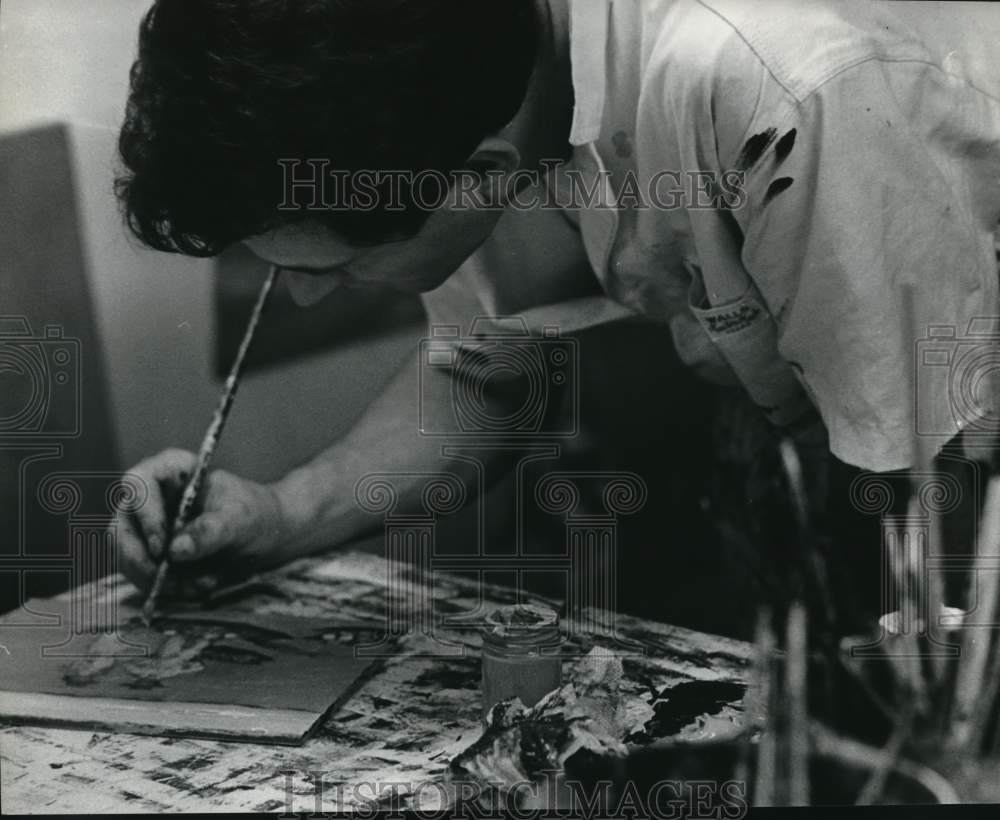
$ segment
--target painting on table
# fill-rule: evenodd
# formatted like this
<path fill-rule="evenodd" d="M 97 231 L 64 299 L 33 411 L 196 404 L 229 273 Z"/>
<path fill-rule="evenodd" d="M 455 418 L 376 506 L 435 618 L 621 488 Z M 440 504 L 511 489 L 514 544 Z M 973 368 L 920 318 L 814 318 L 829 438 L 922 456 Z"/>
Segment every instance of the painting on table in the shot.
<path fill-rule="evenodd" d="M 116 595 L 110 582 L 91 585 L 58 598 L 30 601 L 25 608 L 50 624 L 24 626 L 5 616 L 0 622 L 0 721 L 146 734 L 201 737 L 278 744 L 302 744 L 323 717 L 340 706 L 365 679 L 371 660 L 356 655 L 359 625 L 285 615 L 258 616 L 239 604 L 209 609 L 182 609 L 159 618 L 147 628 L 140 616 L 141 599 Z"/>

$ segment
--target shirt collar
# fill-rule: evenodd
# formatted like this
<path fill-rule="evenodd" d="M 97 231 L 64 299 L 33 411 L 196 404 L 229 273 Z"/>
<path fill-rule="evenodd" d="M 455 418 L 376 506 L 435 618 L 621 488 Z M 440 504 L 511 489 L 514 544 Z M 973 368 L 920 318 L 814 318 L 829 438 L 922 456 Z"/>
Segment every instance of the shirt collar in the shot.
<path fill-rule="evenodd" d="M 614 0 L 569 0 L 570 10 L 570 49 L 575 100 L 573 122 L 569 139 L 571 145 L 578 146 L 595 142 L 600 135 L 605 104 L 607 80 L 606 65 L 611 8 Z"/>

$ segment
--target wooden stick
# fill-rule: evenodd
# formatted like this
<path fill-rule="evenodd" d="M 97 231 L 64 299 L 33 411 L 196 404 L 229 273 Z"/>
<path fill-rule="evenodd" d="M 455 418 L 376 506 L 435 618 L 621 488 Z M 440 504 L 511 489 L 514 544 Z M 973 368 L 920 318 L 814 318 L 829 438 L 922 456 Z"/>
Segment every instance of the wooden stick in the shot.
<path fill-rule="evenodd" d="M 1000 646 L 994 652 L 989 672 L 986 678 L 987 682 L 981 697 L 981 717 L 982 723 L 978 727 L 978 738 L 985 736 L 988 720 L 996 716 L 1000 708 L 1000 658 Z M 994 735 L 989 753 L 994 759 L 1000 756 L 1000 727 L 993 725 Z"/>
<path fill-rule="evenodd" d="M 894 723 L 899 719 L 899 712 L 885 700 L 883 696 L 876 690 L 866 675 L 864 668 L 845 661 L 841 656 L 838 660 L 838 667 L 847 672 L 862 689 L 866 695 L 886 719 Z"/>
<path fill-rule="evenodd" d="M 196 467 L 183 493 L 179 509 L 171 531 L 171 540 L 189 521 L 199 492 L 232 407 L 239 384 L 245 358 L 252 342 L 262 315 L 279 273 L 278 267 L 272 267 L 262 286 L 243 338 L 223 389 L 218 406 L 201 445 Z M 168 544 L 164 551 L 149 595 L 142 609 L 142 619 L 148 625 L 153 615 L 166 580 L 170 564 Z"/>
<path fill-rule="evenodd" d="M 977 752 L 982 744 L 988 725 L 995 716 L 1000 708 L 1000 646 L 996 646 L 983 677 L 983 681 L 972 717 L 970 721 L 971 729 L 966 745 L 972 752 Z M 993 754 L 1000 752 L 1000 748 L 993 748 Z M 990 638 L 995 629 L 990 629 Z"/>
<path fill-rule="evenodd" d="M 791 606 L 786 627 L 786 681 L 788 704 L 789 805 L 794 806 L 807 806 L 810 802 L 810 787 L 809 774 L 810 746 L 807 683 L 808 662 L 807 611 L 800 602 Z"/>
<path fill-rule="evenodd" d="M 1000 556 L 1000 477 L 992 477 L 988 483 L 975 563 L 970 573 L 967 607 L 975 598 L 978 627 L 965 626 L 963 630 L 962 652 L 958 667 L 950 743 L 953 748 L 965 748 L 977 737 L 981 738 L 983 723 L 988 714 L 982 714 L 987 686 L 987 671 L 991 644 L 1000 605 L 1000 573 L 980 569 L 985 559 Z"/>
<path fill-rule="evenodd" d="M 921 649 L 918 637 L 914 629 L 918 614 L 912 588 L 914 580 L 906 556 L 900 554 L 903 538 L 899 534 L 890 548 L 889 555 L 891 571 L 897 592 L 898 604 L 895 627 L 896 632 L 888 648 L 890 660 L 904 690 L 902 697 L 915 699 L 919 706 L 918 711 L 925 713 L 928 707 L 928 693 L 921 666 Z"/>
<path fill-rule="evenodd" d="M 864 787 L 854 803 L 857 805 L 869 805 L 877 803 L 881 798 L 890 774 L 898 765 L 904 745 L 910 738 L 913 728 L 914 703 L 908 700 L 903 706 L 903 710 L 896 719 L 893 731 L 880 759 L 872 762 L 872 771 Z"/>
<path fill-rule="evenodd" d="M 758 758 L 753 802 L 755 806 L 774 806 L 776 801 L 777 751 L 776 723 L 774 709 L 776 699 L 773 684 L 772 666 L 776 642 L 770 622 L 771 612 L 765 608 L 759 612 L 756 630 L 756 676 L 758 705 L 766 714 L 761 726 L 761 734 L 758 744 Z"/>
<path fill-rule="evenodd" d="M 872 769 L 885 764 L 886 752 L 855 740 L 838 735 L 817 721 L 811 723 L 813 743 L 819 755 L 834 758 L 854 767 Z M 916 763 L 901 758 L 890 763 L 892 770 L 916 781 L 931 794 L 938 803 L 944 805 L 961 803 L 960 797 L 950 783 L 936 771 Z"/>
<path fill-rule="evenodd" d="M 909 550 L 906 572 L 916 591 L 914 612 L 918 625 L 923 614 L 924 628 L 917 631 L 927 636 L 927 640 L 916 639 L 919 650 L 930 654 L 929 677 L 928 683 L 932 686 L 945 678 L 945 658 L 933 648 L 933 627 L 944 608 L 944 583 L 939 574 L 927 572 L 927 561 L 933 549 L 943 553 L 941 516 L 935 509 L 929 509 L 930 523 L 922 566 L 916 549 Z M 920 486 L 925 480 L 933 479 L 936 474 L 934 463 L 937 449 L 932 440 L 920 434 L 915 418 L 913 424 L 913 447 L 911 472 L 912 494 L 908 512 L 910 516 L 921 515 Z M 919 338 L 916 311 L 912 285 L 903 285 L 903 310 L 904 344 L 908 345 L 905 359 L 913 362 L 910 374 L 910 393 L 914 407 L 920 406 L 926 411 L 920 415 L 931 418 L 930 408 L 923 408 L 924 403 L 933 399 L 927 391 L 921 392 L 917 389 L 916 358 L 915 354 Z"/>
<path fill-rule="evenodd" d="M 795 445 L 791 439 L 785 438 L 780 442 L 779 450 L 786 477 L 789 482 L 798 529 L 798 535 L 806 557 L 805 563 L 810 572 L 828 629 L 835 626 L 835 613 L 829 590 L 824 560 L 818 549 L 818 541 L 812 525 L 801 460 Z"/>
<path fill-rule="evenodd" d="M 799 529 L 803 532 L 809 528 L 809 518 L 807 494 L 805 489 L 802 465 L 793 441 L 787 437 L 782 439 L 779 445 L 779 450 L 783 466 L 791 491 L 794 511 Z"/>

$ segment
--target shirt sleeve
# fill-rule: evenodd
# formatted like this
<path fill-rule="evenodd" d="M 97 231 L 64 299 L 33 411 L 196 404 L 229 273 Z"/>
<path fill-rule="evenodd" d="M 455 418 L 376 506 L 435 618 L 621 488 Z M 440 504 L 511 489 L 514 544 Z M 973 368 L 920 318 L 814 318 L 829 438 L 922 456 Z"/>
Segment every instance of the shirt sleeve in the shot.
<path fill-rule="evenodd" d="M 968 193 L 968 143 L 976 124 L 955 114 L 955 89 L 931 66 L 870 60 L 842 71 L 803 100 L 787 105 L 779 117 L 758 108 L 735 165 L 745 172 L 746 202 L 733 212 L 743 234 L 741 259 L 777 324 L 779 355 L 792 366 L 828 426 L 832 453 L 848 463 L 872 470 L 896 470 L 915 464 L 915 436 L 926 436 L 938 447 L 974 420 L 967 400 L 968 380 L 956 363 L 967 353 L 993 345 L 996 336 L 973 319 L 995 315 L 997 267 L 992 245 L 995 222 L 977 215 Z"/>
<path fill-rule="evenodd" d="M 526 210 L 511 208 L 504 213 L 486 242 L 438 289 L 422 296 L 432 327 L 439 325 L 460 326 L 466 334 L 474 326 L 489 329 L 495 317 L 517 317 L 533 335 L 546 336 L 555 331 L 567 335 L 632 317 L 632 311 L 614 302 L 604 294 L 587 258 L 579 233 L 562 212 L 546 208 Z"/>

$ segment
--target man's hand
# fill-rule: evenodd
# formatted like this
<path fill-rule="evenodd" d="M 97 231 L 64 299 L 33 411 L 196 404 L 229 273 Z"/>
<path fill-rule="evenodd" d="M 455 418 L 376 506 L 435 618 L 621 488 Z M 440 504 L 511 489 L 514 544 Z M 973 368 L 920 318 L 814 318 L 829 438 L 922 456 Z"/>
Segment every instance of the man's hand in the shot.
<path fill-rule="evenodd" d="M 281 563 L 280 547 L 287 527 L 279 496 L 272 488 L 243 479 L 222 470 L 210 472 L 202 487 L 194 518 L 174 536 L 169 545 L 171 562 L 168 595 L 205 595 L 226 580 Z M 121 517 L 115 524 L 121 571 L 141 589 L 149 589 L 168 543 L 181 496 L 196 466 L 197 456 L 192 453 L 172 448 L 144 461 L 128 472 L 145 481 L 149 492 L 148 500 L 135 514 Z"/>

